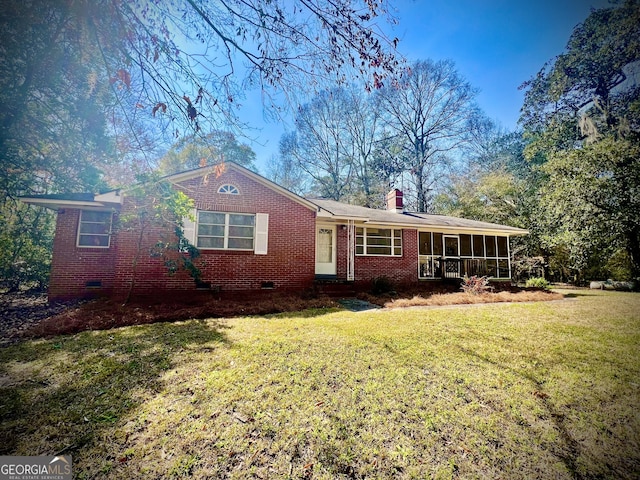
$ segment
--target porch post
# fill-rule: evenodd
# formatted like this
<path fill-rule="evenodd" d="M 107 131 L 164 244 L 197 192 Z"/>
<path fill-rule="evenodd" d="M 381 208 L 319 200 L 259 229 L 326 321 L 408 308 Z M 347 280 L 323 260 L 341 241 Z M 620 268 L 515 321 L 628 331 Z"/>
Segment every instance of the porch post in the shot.
<path fill-rule="evenodd" d="M 355 276 L 354 274 L 355 252 L 355 224 L 354 220 L 348 220 L 347 231 L 347 271 L 346 273 L 347 281 L 354 281 Z"/>
<path fill-rule="evenodd" d="M 511 260 L 510 241 L 511 236 L 507 236 L 507 246 L 508 260 L 509 278 L 512 282 L 513 280 L 511 268 Z"/>

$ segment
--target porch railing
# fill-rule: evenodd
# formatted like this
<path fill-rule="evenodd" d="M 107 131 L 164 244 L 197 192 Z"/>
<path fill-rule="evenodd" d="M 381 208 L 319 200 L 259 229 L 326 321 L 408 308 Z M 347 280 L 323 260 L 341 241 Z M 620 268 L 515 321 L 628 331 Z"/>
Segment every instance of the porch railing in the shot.
<path fill-rule="evenodd" d="M 485 276 L 495 278 L 509 278 L 510 271 L 509 270 L 508 259 L 465 258 L 444 258 L 440 256 L 422 256 L 420 263 L 420 278 L 460 279 L 464 276 Z"/>
<path fill-rule="evenodd" d="M 486 259 L 471 259 L 449 258 L 439 258 L 441 269 L 440 267 L 441 278 L 446 279 L 457 279 L 466 275 L 469 276 L 489 276 L 492 272 L 489 271 L 488 263 Z"/>

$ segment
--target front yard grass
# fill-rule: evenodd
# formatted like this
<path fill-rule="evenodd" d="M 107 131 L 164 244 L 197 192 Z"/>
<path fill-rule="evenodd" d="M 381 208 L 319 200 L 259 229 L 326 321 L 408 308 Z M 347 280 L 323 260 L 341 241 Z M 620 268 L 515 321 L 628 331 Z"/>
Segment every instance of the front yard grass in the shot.
<path fill-rule="evenodd" d="M 581 290 L 569 293 L 573 298 L 558 302 L 362 312 L 311 310 L 294 314 L 153 324 L 29 341 L 0 350 L 0 455 L 71 454 L 76 478 L 257 478 L 270 479 L 403 478 L 638 478 L 640 474 L 640 294 Z"/>

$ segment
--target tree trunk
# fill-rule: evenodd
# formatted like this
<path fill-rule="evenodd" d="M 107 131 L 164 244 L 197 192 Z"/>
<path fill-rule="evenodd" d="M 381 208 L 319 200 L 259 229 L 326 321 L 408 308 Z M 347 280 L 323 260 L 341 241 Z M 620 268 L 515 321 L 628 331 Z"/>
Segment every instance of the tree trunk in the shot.
<path fill-rule="evenodd" d="M 123 305 L 127 305 L 130 301 L 132 297 L 135 286 L 137 271 L 138 262 L 140 257 L 141 251 L 142 242 L 145 230 L 144 226 L 140 226 L 140 232 L 138 238 L 137 244 L 136 251 L 132 264 L 132 277 L 129 289 Z"/>
<path fill-rule="evenodd" d="M 630 258 L 632 279 L 639 281 L 640 277 L 640 227 L 634 226 L 627 234 L 627 251 Z M 640 285 L 636 285 L 636 289 L 640 289 Z"/>

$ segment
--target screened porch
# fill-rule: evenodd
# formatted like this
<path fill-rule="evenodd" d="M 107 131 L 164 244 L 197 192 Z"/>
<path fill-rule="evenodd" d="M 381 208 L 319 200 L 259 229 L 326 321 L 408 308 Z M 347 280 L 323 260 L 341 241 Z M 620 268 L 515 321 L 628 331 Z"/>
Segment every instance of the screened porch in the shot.
<path fill-rule="evenodd" d="M 507 236 L 476 234 L 449 234 L 438 232 L 419 231 L 418 235 L 419 251 L 419 279 L 454 279 L 466 276 L 486 276 L 496 279 L 511 279 L 509 240 Z"/>

